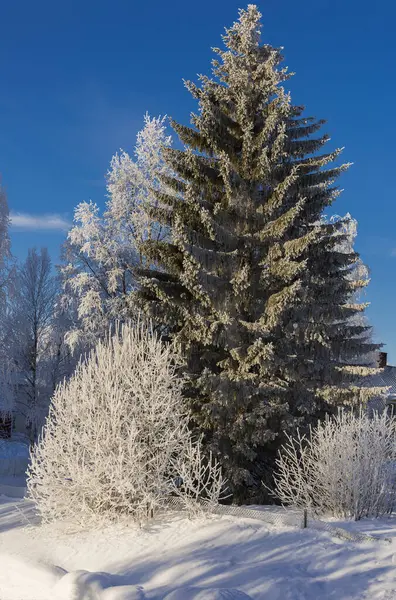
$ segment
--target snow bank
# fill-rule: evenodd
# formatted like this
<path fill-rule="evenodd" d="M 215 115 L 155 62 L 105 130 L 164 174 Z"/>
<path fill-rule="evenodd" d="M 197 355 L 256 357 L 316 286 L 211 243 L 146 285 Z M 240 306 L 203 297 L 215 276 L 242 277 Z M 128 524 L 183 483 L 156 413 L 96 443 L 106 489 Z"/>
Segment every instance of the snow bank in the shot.
<path fill-rule="evenodd" d="M 145 597 L 142 589 L 133 585 L 113 587 L 113 579 L 109 574 L 102 572 L 91 572 L 80 570 L 68 573 L 61 577 L 53 589 L 53 597 L 57 600 L 144 600 Z"/>
<path fill-rule="evenodd" d="M 0 553 L 0 562 L 2 570 L 10 578 L 25 576 L 32 584 L 38 583 L 50 588 L 57 582 L 59 578 L 65 574 L 65 571 L 59 567 L 36 562 L 34 560 L 27 558 L 22 559 L 16 555 L 5 553 Z"/>
<path fill-rule="evenodd" d="M 105 589 L 102 593 L 101 600 L 145 600 L 146 597 L 144 593 L 143 588 L 129 585 L 130 586 L 121 586 L 113 587 Z"/>
<path fill-rule="evenodd" d="M 382 539 L 393 538 L 390 543 L 369 542 L 355 543 L 335 537 L 332 533 L 265 523 L 257 518 L 242 518 L 231 515 L 190 521 L 179 515 L 167 515 L 166 521 L 153 520 L 142 528 L 120 524 L 94 530 L 76 530 L 66 523 L 37 526 L 32 504 L 25 501 L 7 502 L 0 498 L 0 549 L 7 557 L 0 557 L 0 600 L 250 600 L 328 600 L 336 598 L 340 600 L 390 600 L 396 598 L 396 518 L 341 523 L 343 527 L 360 534 L 375 534 Z"/>
<path fill-rule="evenodd" d="M 0 459 L 6 458 L 17 457 L 29 458 L 29 446 L 25 442 L 14 440 L 6 440 L 0 439 Z"/>
<path fill-rule="evenodd" d="M 189 588 L 181 588 L 173 591 L 165 596 L 164 600 L 251 600 L 250 596 L 239 590 L 235 589 L 217 589 L 197 588 L 191 587 Z"/>
<path fill-rule="evenodd" d="M 51 591 L 59 579 L 66 572 L 61 568 L 43 563 L 37 562 L 27 557 L 22 558 L 18 555 L 2 552 L 0 555 L 0 596 L 1 600 L 18 600 L 23 598 L 23 600 L 48 600 L 51 596 Z"/>
<path fill-rule="evenodd" d="M 33 594 L 39 594 L 38 598 L 50 598 L 54 600 L 145 600 L 146 597 L 142 586 L 128 585 L 117 585 L 117 578 L 105 572 L 91 572 L 83 570 L 78 570 L 67 573 L 64 569 L 13 555 L 0 554 L 0 562 L 3 573 L 8 573 L 8 580 L 18 579 L 26 582 Z M 215 588 L 182 587 L 165 595 L 163 600 L 251 600 L 250 596 L 237 589 Z"/>
<path fill-rule="evenodd" d="M 23 598 L 27 600 L 31 593 L 34 598 L 43 599 L 51 598 L 51 600 L 145 600 L 143 589 L 139 586 L 126 585 L 114 587 L 114 577 L 105 572 L 90 572 L 83 570 L 72 571 L 68 573 L 62 568 L 34 561 L 25 557 L 23 558 L 14 555 L 0 554 L 0 562 L 3 579 L 8 580 L 8 590 L 13 588 L 13 592 L 19 593 L 14 581 L 24 582 L 25 589 Z M 7 599 L 0 586 L 1 599 Z"/>
<path fill-rule="evenodd" d="M 0 476 L 19 476 L 24 475 L 27 469 L 29 461 L 29 446 L 21 441 L 5 440 L 0 440 Z"/>

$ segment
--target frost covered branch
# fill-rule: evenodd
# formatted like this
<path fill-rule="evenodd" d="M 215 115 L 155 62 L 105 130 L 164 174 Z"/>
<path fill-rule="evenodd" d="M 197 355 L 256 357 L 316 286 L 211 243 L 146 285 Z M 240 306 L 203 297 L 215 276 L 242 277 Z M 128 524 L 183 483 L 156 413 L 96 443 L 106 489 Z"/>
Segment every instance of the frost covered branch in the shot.
<path fill-rule="evenodd" d="M 130 297 L 136 287 L 135 272 L 136 267 L 146 262 L 139 249 L 142 242 L 152 239 L 163 242 L 169 235 L 168 228 L 159 224 L 151 214 L 158 206 L 157 192 L 167 190 L 160 177 L 170 175 L 170 170 L 163 160 L 163 148 L 171 146 L 171 137 L 166 135 L 166 117 L 151 118 L 147 113 L 144 119 L 144 128 L 138 134 L 133 156 L 122 150 L 113 156 L 107 176 L 108 199 L 104 213 L 100 214 L 99 206 L 91 202 L 82 202 L 75 208 L 74 225 L 68 235 L 68 239 L 64 252 L 65 264 L 62 268 L 64 288 L 64 303 L 74 307 L 76 321 L 67 338 L 71 346 L 77 346 L 82 342 L 92 347 L 92 342 L 105 333 L 113 321 L 127 319 L 131 314 Z"/>
<path fill-rule="evenodd" d="M 176 495 L 184 499 L 184 505 L 191 511 L 192 503 L 204 499 L 217 503 L 224 483 L 217 463 L 205 462 L 199 443 L 193 441 L 188 426 L 190 415 L 185 411 L 182 390 L 183 382 L 177 373 L 181 362 L 173 345 L 164 345 L 153 332 L 151 326 L 141 321 L 118 326 L 115 334 L 98 343 L 86 361 L 81 363 L 70 380 L 57 388 L 41 438 L 32 451 L 28 482 L 28 493 L 35 502 L 45 520 L 70 519 L 82 522 L 102 520 L 106 521 L 126 517 L 140 522 L 166 506 L 170 497 Z M 178 480 L 182 485 L 178 487 L 174 483 Z"/>
<path fill-rule="evenodd" d="M 385 413 L 381 414 L 374 413 L 371 419 L 362 409 L 358 414 L 352 412 L 340 411 L 336 417 L 329 417 L 312 430 L 307 438 L 298 434 L 295 438 L 289 437 L 280 452 L 277 462 L 277 470 L 275 476 L 275 492 L 283 504 L 309 509 L 318 514 L 329 513 L 337 517 L 353 517 L 358 520 L 364 516 L 379 516 L 392 512 L 396 501 L 396 420 Z"/>

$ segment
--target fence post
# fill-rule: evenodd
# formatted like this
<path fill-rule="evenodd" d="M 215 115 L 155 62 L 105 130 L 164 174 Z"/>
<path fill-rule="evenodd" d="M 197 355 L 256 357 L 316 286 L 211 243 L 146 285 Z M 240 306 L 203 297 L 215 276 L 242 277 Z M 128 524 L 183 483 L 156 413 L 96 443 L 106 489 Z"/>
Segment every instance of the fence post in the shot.
<path fill-rule="evenodd" d="M 303 514 L 303 528 L 307 528 L 308 524 L 308 513 L 307 509 L 304 509 Z"/>

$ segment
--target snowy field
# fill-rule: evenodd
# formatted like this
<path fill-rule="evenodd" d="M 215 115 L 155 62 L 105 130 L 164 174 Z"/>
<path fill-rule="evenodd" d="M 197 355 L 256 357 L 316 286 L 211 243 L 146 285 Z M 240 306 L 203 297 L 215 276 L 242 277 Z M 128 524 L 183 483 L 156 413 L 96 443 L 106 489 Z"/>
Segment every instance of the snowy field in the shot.
<path fill-rule="evenodd" d="M 3 496 L 0 500 L 0 600 L 161 600 L 243 600 L 247 596 L 255 600 L 284 600 L 349 599 L 392 600 L 396 599 L 396 519 L 345 524 L 348 528 L 388 538 L 394 537 L 394 541 L 355 543 L 334 538 L 329 533 L 268 525 L 257 520 L 232 517 L 215 517 L 206 520 L 190 521 L 176 515 L 141 529 L 118 526 L 94 532 L 73 530 L 64 526 L 39 526 L 31 504 L 24 500 L 12 500 Z"/>

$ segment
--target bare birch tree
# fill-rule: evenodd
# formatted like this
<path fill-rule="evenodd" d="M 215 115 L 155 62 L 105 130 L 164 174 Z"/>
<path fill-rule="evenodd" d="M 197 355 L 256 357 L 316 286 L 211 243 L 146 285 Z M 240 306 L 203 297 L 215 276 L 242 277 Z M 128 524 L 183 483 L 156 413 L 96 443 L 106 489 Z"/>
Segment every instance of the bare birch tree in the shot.
<path fill-rule="evenodd" d="M 24 383 L 26 406 L 26 417 L 30 428 L 32 440 L 36 435 L 46 394 L 48 398 L 48 362 L 53 336 L 54 307 L 57 289 L 57 282 L 52 270 L 51 260 L 47 248 L 42 248 L 40 252 L 35 248 L 29 250 L 26 260 L 17 272 L 18 285 L 16 290 L 10 329 L 10 336 L 13 340 L 13 350 L 15 365 Z"/>

